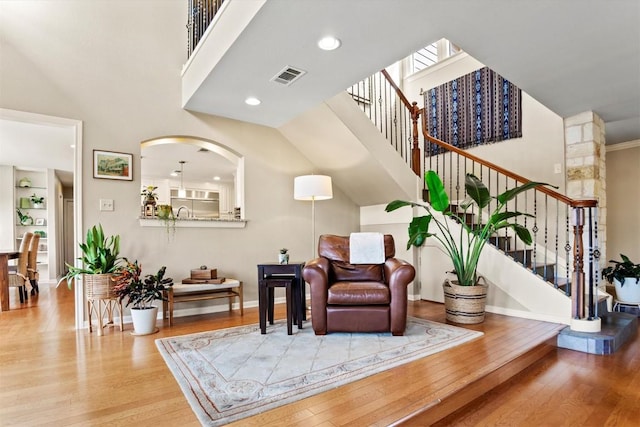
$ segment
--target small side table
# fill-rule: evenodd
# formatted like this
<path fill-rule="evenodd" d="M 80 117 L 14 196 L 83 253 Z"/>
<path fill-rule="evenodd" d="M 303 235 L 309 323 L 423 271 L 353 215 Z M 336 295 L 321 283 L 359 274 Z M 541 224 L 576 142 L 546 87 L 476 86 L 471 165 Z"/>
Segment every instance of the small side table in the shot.
<path fill-rule="evenodd" d="M 274 288 L 283 286 L 286 290 L 287 318 L 287 331 L 290 336 L 292 333 L 292 324 L 294 320 L 300 330 L 302 327 L 302 321 L 306 319 L 305 306 L 306 294 L 302 277 L 302 270 L 305 264 L 304 262 L 294 262 L 289 264 L 269 263 L 258 264 L 259 310 L 261 334 L 265 334 L 267 318 L 268 316 L 270 324 L 273 324 Z"/>

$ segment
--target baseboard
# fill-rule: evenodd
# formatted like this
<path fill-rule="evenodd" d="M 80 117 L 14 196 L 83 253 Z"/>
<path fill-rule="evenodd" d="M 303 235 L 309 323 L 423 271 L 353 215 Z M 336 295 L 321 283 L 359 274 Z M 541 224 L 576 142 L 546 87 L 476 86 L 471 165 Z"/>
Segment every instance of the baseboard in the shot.
<path fill-rule="evenodd" d="M 520 310 L 512 309 L 501 307 L 487 305 L 485 308 L 486 312 L 528 319 L 568 325 L 570 324 L 571 319 L 568 319 L 555 316 L 547 315 Z"/>

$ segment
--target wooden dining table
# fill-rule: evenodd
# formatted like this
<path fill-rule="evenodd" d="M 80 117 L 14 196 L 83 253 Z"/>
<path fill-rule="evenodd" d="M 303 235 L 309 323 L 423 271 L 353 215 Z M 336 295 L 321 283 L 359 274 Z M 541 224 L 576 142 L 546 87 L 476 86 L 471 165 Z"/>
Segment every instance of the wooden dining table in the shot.
<path fill-rule="evenodd" d="M 8 261 L 19 257 L 19 252 L 12 250 L 0 250 L 0 311 L 9 311 L 9 274 Z"/>

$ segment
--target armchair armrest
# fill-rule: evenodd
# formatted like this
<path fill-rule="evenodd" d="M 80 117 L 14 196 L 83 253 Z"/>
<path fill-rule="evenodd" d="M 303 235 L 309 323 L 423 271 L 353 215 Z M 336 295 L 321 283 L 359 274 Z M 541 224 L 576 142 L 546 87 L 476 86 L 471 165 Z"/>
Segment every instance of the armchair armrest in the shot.
<path fill-rule="evenodd" d="M 406 287 L 415 279 L 415 268 L 406 261 L 395 258 L 389 258 L 385 261 L 384 268 L 385 279 L 391 290 L 392 294 L 398 291 L 393 288 L 404 288 L 406 293 Z"/>
<path fill-rule="evenodd" d="M 388 258 L 385 262 L 384 269 L 386 282 L 389 286 L 391 297 L 391 312 L 390 324 L 392 335 L 402 335 L 406 327 L 407 309 L 408 294 L 407 287 L 412 282 L 415 277 L 415 269 L 412 265 L 405 261 L 394 258 Z"/>
<path fill-rule="evenodd" d="M 326 297 L 326 292 L 328 288 L 329 272 L 329 261 L 325 258 L 316 258 L 306 263 L 303 269 L 303 277 L 306 282 L 310 284 L 312 294 L 313 296 L 314 289 L 318 292 L 324 292 Z"/>
<path fill-rule="evenodd" d="M 329 260 L 321 257 L 312 260 L 306 263 L 303 269 L 303 278 L 310 286 L 312 316 L 313 320 L 312 324 L 315 332 L 322 335 L 326 334 L 327 316 L 326 308 L 328 296 L 329 280 Z"/>

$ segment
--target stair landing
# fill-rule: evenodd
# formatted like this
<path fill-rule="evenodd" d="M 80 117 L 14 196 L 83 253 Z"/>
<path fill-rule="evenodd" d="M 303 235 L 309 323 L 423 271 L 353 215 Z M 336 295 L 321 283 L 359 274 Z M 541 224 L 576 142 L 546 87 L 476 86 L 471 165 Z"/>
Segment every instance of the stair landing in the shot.
<path fill-rule="evenodd" d="M 602 355 L 611 354 L 618 350 L 621 346 L 629 340 L 635 337 L 638 325 L 638 317 L 626 313 L 610 312 L 601 316 L 601 331 L 596 333 L 582 332 L 574 331 L 567 327 L 560 332 L 557 339 L 557 347 L 593 354 Z"/>

